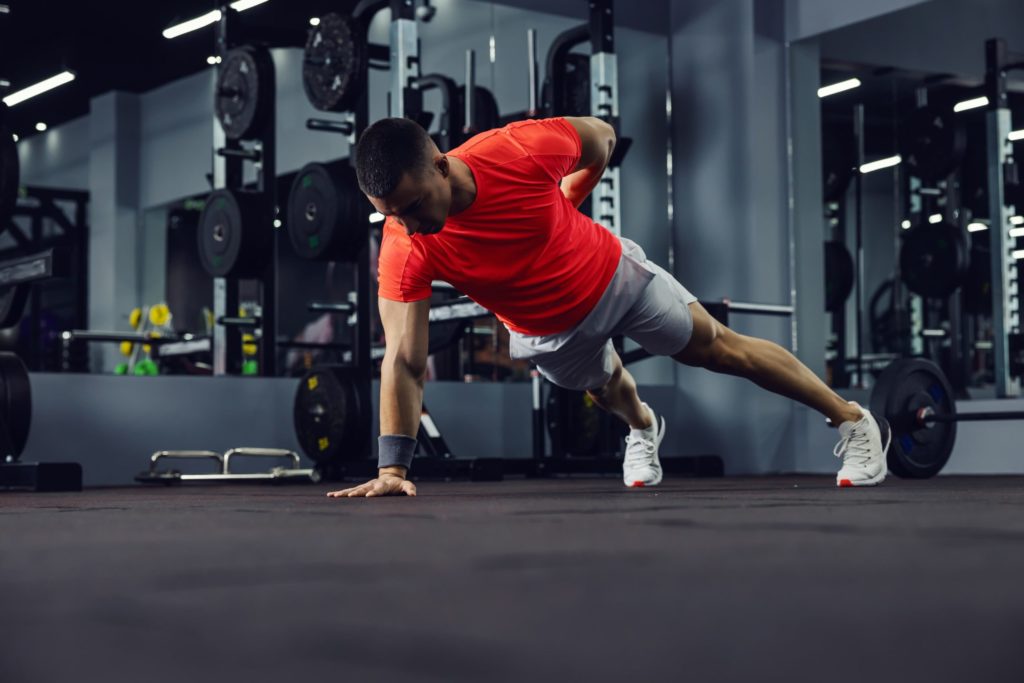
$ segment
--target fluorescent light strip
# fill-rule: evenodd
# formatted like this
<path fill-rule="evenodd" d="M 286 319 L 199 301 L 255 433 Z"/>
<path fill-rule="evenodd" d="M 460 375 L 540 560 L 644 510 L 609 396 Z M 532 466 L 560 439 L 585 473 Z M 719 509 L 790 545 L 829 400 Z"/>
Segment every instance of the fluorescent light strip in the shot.
<path fill-rule="evenodd" d="M 217 9 L 195 18 L 170 27 L 162 32 L 163 38 L 172 39 L 193 31 L 200 29 L 220 21 L 222 17 L 221 11 Z M 240 12 L 264 3 L 269 0 L 238 0 L 230 4 L 230 8 Z"/>
<path fill-rule="evenodd" d="M 1024 250 L 1016 250 L 1012 252 L 1012 255 L 1014 259 L 1019 260 L 1024 259 Z"/>
<path fill-rule="evenodd" d="M 1019 238 L 1024 237 L 1024 228 L 1013 228 L 1009 230 L 1009 236 L 1012 238 Z"/>
<path fill-rule="evenodd" d="M 862 85 L 861 81 L 855 77 L 847 80 L 819 88 L 817 92 L 818 97 L 822 98 L 856 88 Z"/>
<path fill-rule="evenodd" d="M 385 220 L 385 216 L 378 212 L 374 212 L 369 215 L 369 223 L 377 223 L 381 222 Z"/>
<path fill-rule="evenodd" d="M 930 215 L 928 220 L 930 224 L 937 224 L 942 222 L 944 216 L 940 213 Z"/>
<path fill-rule="evenodd" d="M 309 24 L 314 27 L 319 25 L 321 21 L 319 17 L 313 17 L 309 19 Z"/>
<path fill-rule="evenodd" d="M 3 102 L 9 106 L 13 106 L 48 91 L 75 80 L 75 74 L 66 71 L 57 75 L 18 91 L 3 98 Z"/>
<path fill-rule="evenodd" d="M 47 125 L 43 122 L 39 122 L 35 124 L 35 129 L 39 132 L 45 132 L 47 129 Z"/>
<path fill-rule="evenodd" d="M 1024 129 L 1020 129 L 1022 130 L 1012 131 L 1008 136 L 1009 141 L 1017 141 L 1024 140 Z"/>
<path fill-rule="evenodd" d="M 988 225 L 980 222 L 973 222 L 968 224 L 967 228 L 968 232 L 978 232 L 983 231 L 988 229 Z"/>
<path fill-rule="evenodd" d="M 969 110 L 981 107 L 986 107 L 989 103 L 989 99 L 985 96 L 980 97 L 960 102 L 954 106 L 954 112 L 958 113 Z"/>
<path fill-rule="evenodd" d="M 1016 215 L 1018 216 L 1012 216 L 1009 220 L 1012 225 L 1024 225 L 1024 216 Z"/>
<path fill-rule="evenodd" d="M 885 158 L 862 165 L 859 170 L 863 174 L 895 166 L 901 163 L 902 159 L 900 155 L 896 155 L 896 156 Z"/>

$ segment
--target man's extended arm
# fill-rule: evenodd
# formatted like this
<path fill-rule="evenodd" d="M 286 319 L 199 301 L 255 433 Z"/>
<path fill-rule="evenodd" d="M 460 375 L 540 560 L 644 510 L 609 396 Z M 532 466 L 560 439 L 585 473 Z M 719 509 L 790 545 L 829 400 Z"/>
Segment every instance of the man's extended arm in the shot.
<path fill-rule="evenodd" d="M 381 298 L 378 302 L 386 340 L 386 350 L 381 369 L 380 406 L 379 472 L 377 478 L 359 486 L 327 494 L 335 497 L 401 494 L 416 495 L 416 487 L 405 479 L 415 446 L 422 413 L 423 391 L 427 364 L 429 332 L 429 300 L 404 303 Z"/>
<path fill-rule="evenodd" d="M 578 133 L 581 141 L 581 158 L 575 170 L 561 181 L 561 191 L 577 209 L 598 183 L 611 158 L 616 142 L 614 127 L 604 121 L 595 117 L 565 117 L 565 121 L 572 125 Z"/>

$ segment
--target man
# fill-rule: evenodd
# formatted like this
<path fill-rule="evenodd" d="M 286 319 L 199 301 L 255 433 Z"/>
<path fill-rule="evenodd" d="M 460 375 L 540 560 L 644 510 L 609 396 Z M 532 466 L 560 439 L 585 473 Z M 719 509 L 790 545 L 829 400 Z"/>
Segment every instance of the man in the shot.
<path fill-rule="evenodd" d="M 545 377 L 561 387 L 587 391 L 596 403 L 629 424 L 622 478 L 626 486 L 655 486 L 663 479 L 658 453 L 666 425 L 638 396 L 636 384 L 609 342 L 613 336 L 626 335 L 653 354 L 670 356 L 680 363 L 747 378 L 766 389 L 804 403 L 839 425 L 841 439 L 833 453 L 844 461 L 836 479 L 839 486 L 875 485 L 884 479 L 891 432 L 885 421 L 837 395 L 788 351 L 771 342 L 737 334 L 715 320 L 674 277 L 647 259 L 641 247 L 601 227 L 576 209 L 598 183 L 612 155 L 616 140 L 613 128 L 596 117 L 520 121 L 476 136 L 447 154 L 440 151 L 422 128 L 407 119 L 383 119 L 366 129 L 354 153 L 359 186 L 379 212 L 387 216 L 379 260 L 379 305 L 387 346 L 381 373 L 379 477 L 359 486 L 329 493 L 333 497 L 416 494 L 416 486 L 406 479 L 416 445 L 427 361 L 429 300 L 432 280 L 445 280 L 495 314 L 509 328 L 511 356 L 531 360 Z"/>

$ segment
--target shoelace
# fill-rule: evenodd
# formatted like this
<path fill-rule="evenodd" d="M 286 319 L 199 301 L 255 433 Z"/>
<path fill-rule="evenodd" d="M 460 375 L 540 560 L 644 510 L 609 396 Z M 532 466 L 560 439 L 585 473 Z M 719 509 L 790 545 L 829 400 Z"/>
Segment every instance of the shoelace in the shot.
<path fill-rule="evenodd" d="M 650 461 L 656 450 L 655 440 L 651 439 L 646 439 L 642 437 L 635 437 L 631 434 L 626 436 L 626 447 L 625 460 L 627 464 L 649 464 Z M 634 448 L 635 445 L 640 445 L 642 448 Z"/>
<path fill-rule="evenodd" d="M 870 437 L 866 422 L 862 426 L 859 422 L 847 436 L 838 443 L 833 452 L 836 457 L 843 459 L 844 463 L 849 461 L 853 464 L 860 465 L 865 464 L 871 456 Z M 859 458 L 859 461 L 852 461 L 851 457 Z"/>

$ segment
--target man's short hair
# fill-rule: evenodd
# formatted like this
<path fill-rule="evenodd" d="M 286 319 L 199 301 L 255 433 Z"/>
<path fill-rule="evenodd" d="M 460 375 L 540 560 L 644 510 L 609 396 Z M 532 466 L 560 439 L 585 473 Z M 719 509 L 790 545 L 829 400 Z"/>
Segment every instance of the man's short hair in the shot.
<path fill-rule="evenodd" d="M 362 133 L 355 150 L 356 172 L 360 188 L 367 195 L 376 198 L 385 197 L 395 190 L 405 172 L 417 174 L 425 170 L 430 160 L 429 149 L 431 141 L 426 131 L 414 121 L 403 118 L 385 118 L 374 123 Z"/>

